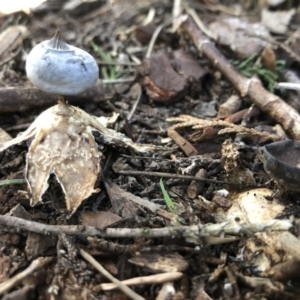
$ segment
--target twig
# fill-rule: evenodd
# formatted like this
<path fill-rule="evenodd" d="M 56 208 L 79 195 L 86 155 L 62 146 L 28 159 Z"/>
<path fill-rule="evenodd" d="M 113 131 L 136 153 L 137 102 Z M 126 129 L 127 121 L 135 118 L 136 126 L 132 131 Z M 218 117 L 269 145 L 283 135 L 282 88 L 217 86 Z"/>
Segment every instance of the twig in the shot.
<path fill-rule="evenodd" d="M 21 230 L 25 230 L 41 234 L 52 234 L 59 235 L 63 233 L 65 234 L 77 236 L 98 236 L 108 238 L 127 238 L 134 237 L 157 238 L 170 236 L 175 237 L 183 237 L 188 241 L 197 245 L 201 244 L 201 237 L 214 236 L 219 236 L 224 234 L 233 235 L 243 234 L 250 235 L 257 232 L 268 231 L 272 231 L 289 230 L 292 226 L 292 220 L 273 220 L 258 224 L 230 222 L 225 222 L 217 224 L 213 224 L 184 226 L 177 226 L 158 228 L 109 228 L 99 229 L 94 227 L 79 225 L 50 225 L 23 219 L 7 215 L 0 216 L 0 225 L 17 228 Z"/>
<path fill-rule="evenodd" d="M 298 83 L 282 82 L 279 83 L 275 86 L 278 88 L 290 89 L 293 90 L 298 90 L 299 92 L 300 88 L 300 84 Z"/>
<path fill-rule="evenodd" d="M 135 285 L 148 284 L 159 284 L 163 283 L 177 280 L 181 278 L 183 274 L 180 272 L 170 272 L 168 273 L 157 274 L 153 275 L 140 277 L 132 278 L 121 282 L 125 284 L 131 286 Z M 117 285 L 113 283 L 104 283 L 100 285 L 102 289 L 106 291 L 118 288 L 118 285 Z"/>
<path fill-rule="evenodd" d="M 284 129 L 292 135 L 293 139 L 300 140 L 300 116 L 297 111 L 285 102 L 279 97 L 271 93 L 265 89 L 257 78 L 247 78 L 240 74 L 227 60 L 207 37 L 200 31 L 195 23 L 189 18 L 187 18 L 182 22 L 181 27 L 191 38 L 199 51 L 200 55 L 204 54 L 218 70 L 222 72 L 233 85 L 241 94 L 243 97 L 247 96 L 263 111 L 268 114 L 284 127 Z"/>
<path fill-rule="evenodd" d="M 0 295 L 2 295 L 9 291 L 12 288 L 17 285 L 23 280 L 29 276 L 49 263 L 52 259 L 53 258 L 47 257 L 42 257 L 35 260 L 24 270 L 13 277 L 0 284 Z"/>
<path fill-rule="evenodd" d="M 128 171 L 130 170 L 123 171 L 119 170 L 121 171 L 115 171 L 116 173 L 121 174 L 127 175 L 146 176 L 151 176 L 167 178 L 179 179 L 188 180 L 193 180 L 203 182 L 220 184 L 224 185 L 239 185 L 241 184 L 234 183 L 230 183 L 226 181 L 221 181 L 205 178 L 201 178 L 194 176 L 175 174 L 173 174 L 161 172 L 157 172 L 139 171 Z"/>
<path fill-rule="evenodd" d="M 118 288 L 122 290 L 126 295 L 135 300 L 142 300 L 146 299 L 142 297 L 136 293 L 122 282 L 117 279 L 110 274 L 102 265 L 98 262 L 88 253 L 82 249 L 79 249 L 80 253 L 84 259 L 85 259 L 92 265 L 103 275 L 116 285 L 118 286 Z"/>

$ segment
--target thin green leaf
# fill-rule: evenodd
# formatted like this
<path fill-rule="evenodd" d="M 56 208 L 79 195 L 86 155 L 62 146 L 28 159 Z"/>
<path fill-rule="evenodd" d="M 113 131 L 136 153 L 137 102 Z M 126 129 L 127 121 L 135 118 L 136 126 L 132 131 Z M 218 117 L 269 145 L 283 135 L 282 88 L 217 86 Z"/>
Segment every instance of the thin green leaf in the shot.
<path fill-rule="evenodd" d="M 4 180 L 0 180 L 0 186 L 10 185 L 23 184 L 27 182 L 23 179 L 8 179 Z"/>
<path fill-rule="evenodd" d="M 173 202 L 169 196 L 164 186 L 162 178 L 160 180 L 160 187 L 162 191 L 164 198 L 165 201 L 168 208 L 170 212 L 177 215 L 177 212 L 175 206 Z"/>

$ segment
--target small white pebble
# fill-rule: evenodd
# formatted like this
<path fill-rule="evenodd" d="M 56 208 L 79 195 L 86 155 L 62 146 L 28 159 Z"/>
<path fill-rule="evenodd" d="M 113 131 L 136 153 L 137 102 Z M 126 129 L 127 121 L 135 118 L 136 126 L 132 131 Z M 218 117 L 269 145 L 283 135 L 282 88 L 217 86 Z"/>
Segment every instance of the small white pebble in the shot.
<path fill-rule="evenodd" d="M 219 190 L 214 193 L 219 196 L 224 197 L 226 198 L 229 194 L 229 192 L 225 189 L 221 189 L 223 190 Z"/>

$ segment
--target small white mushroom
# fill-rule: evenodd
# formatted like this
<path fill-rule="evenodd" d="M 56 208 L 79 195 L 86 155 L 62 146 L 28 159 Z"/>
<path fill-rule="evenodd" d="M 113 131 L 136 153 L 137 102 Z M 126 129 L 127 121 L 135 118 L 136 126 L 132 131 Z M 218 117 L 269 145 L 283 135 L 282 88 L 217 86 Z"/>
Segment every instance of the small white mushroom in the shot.
<path fill-rule="evenodd" d="M 83 50 L 67 44 L 61 38 L 58 30 L 51 40 L 44 41 L 34 47 L 29 54 L 26 61 L 26 72 L 29 79 L 36 87 L 43 91 L 60 95 L 76 95 L 95 85 L 99 76 L 99 71 L 98 66 L 95 60 L 90 54 Z"/>

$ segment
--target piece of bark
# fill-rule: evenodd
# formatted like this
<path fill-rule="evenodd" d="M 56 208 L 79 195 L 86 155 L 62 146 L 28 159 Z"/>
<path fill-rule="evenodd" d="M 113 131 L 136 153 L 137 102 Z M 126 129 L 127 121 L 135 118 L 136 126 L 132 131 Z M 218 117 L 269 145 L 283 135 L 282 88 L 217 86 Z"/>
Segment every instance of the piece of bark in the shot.
<path fill-rule="evenodd" d="M 227 117 L 224 121 L 231 123 L 237 123 L 241 121 L 244 117 L 247 113 L 248 114 L 247 116 L 248 118 L 256 116 L 257 116 L 262 112 L 256 107 L 250 107 L 252 108 L 247 108 L 239 111 Z"/>
<path fill-rule="evenodd" d="M 247 78 L 239 73 L 227 60 L 219 51 L 215 46 L 199 29 L 195 23 L 190 18 L 186 18 L 186 20 L 182 22 L 181 27 L 190 37 L 193 41 L 201 55 L 205 55 L 213 64 L 233 85 L 241 94 L 242 97 L 248 96 L 262 111 L 268 114 L 284 127 L 284 129 L 296 140 L 300 140 L 300 116 L 296 110 L 286 103 L 279 97 L 266 90 L 262 85 L 259 79 L 255 78 Z"/>
<path fill-rule="evenodd" d="M 166 103 L 174 101 L 184 96 L 187 91 L 187 84 L 186 80 L 175 71 L 167 54 L 165 51 L 159 51 L 148 59 L 144 60 L 142 66 L 140 66 L 138 71 L 141 77 L 141 82 L 145 89 L 148 95 L 152 100 L 157 102 Z"/>
<path fill-rule="evenodd" d="M 9 88 L 0 88 L 0 113 L 9 113 L 20 112 L 35 108 L 48 107 L 56 104 L 58 100 L 56 95 L 43 92 L 35 88 L 21 88 L 11 87 Z M 103 89 L 101 85 L 97 85 L 80 95 L 73 96 L 69 96 L 68 99 L 71 104 L 83 104 L 87 102 L 98 102 L 103 101 L 105 96 Z"/>
<path fill-rule="evenodd" d="M 169 128 L 168 131 L 168 136 L 173 139 L 176 144 L 182 149 L 187 156 L 191 156 L 199 154 L 198 153 L 198 151 L 193 147 L 191 143 L 190 143 L 180 135 L 172 128 Z"/>
<path fill-rule="evenodd" d="M 187 190 L 187 194 L 190 199 L 194 199 L 195 198 L 203 191 L 204 185 L 205 183 L 204 182 L 196 181 L 192 181 L 188 187 Z M 207 172 L 205 169 L 201 169 L 196 173 L 195 177 L 204 178 L 206 178 Z"/>
<path fill-rule="evenodd" d="M 239 110 L 241 106 L 242 102 L 241 98 L 237 95 L 233 95 L 227 99 L 224 103 L 220 105 L 217 117 L 218 119 L 222 119 L 226 118 Z"/>

